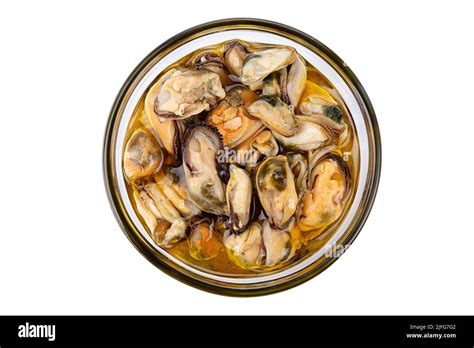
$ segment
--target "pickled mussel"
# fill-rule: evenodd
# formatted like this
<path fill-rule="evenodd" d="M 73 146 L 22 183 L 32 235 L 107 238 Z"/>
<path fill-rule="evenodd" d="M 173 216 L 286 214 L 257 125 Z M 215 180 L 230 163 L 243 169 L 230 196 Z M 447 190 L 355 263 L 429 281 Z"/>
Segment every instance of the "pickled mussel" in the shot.
<path fill-rule="evenodd" d="M 203 219 L 194 223 L 191 227 L 191 231 L 188 239 L 189 243 L 189 252 L 192 257 L 198 260 L 206 260 L 211 259 L 217 256 L 221 247 L 222 243 L 221 238 L 218 233 L 214 228 L 214 222 L 207 219 Z"/>
<path fill-rule="evenodd" d="M 144 101 L 144 112 L 146 119 L 152 130 L 159 138 L 163 147 L 166 151 L 173 159 L 178 160 L 180 153 L 180 142 L 178 125 L 176 121 L 160 117 L 155 111 L 155 101 L 159 91 L 164 81 L 166 81 L 171 72 L 161 77 L 149 90 Z"/>
<path fill-rule="evenodd" d="M 258 131 L 263 128 L 263 124 L 257 119 L 251 117 L 246 109 L 258 98 L 257 94 L 242 86 L 238 85 L 230 88 L 227 92 L 225 99 L 214 109 L 210 112 L 206 119 L 208 123 L 216 127 L 219 132 L 222 136 L 224 145 L 233 148 L 239 145 Z"/>
<path fill-rule="evenodd" d="M 252 196 L 252 182 L 247 172 L 243 169 L 235 165 L 230 165 L 230 179 L 227 184 L 226 194 L 228 209 L 230 217 L 231 226 L 234 231 L 241 231 L 246 227 L 250 217 L 250 212 Z"/>
<path fill-rule="evenodd" d="M 277 230 L 271 227 L 268 221 L 262 223 L 258 222 L 254 222 L 249 228 L 239 235 L 228 233 L 224 234 L 224 244 L 231 257 L 240 267 L 248 269 L 263 269 L 273 267 L 289 259 L 293 256 L 294 250 L 290 234 L 286 231 Z"/>
<path fill-rule="evenodd" d="M 133 180 L 152 175 L 155 172 L 160 169 L 163 162 L 163 153 L 157 142 L 149 132 L 143 129 L 137 129 L 131 136 L 126 146 L 124 154 L 123 165 L 125 174 L 129 179 Z"/>
<path fill-rule="evenodd" d="M 243 233 L 237 234 L 226 232 L 224 235 L 224 244 L 232 260 L 239 266 L 243 268 L 255 268 L 260 266 L 264 263 L 265 253 L 262 236 L 262 227 L 260 223 L 254 221 Z"/>
<path fill-rule="evenodd" d="M 183 165 L 187 188 L 191 198 L 201 210 L 218 215 L 224 215 L 226 202 L 225 191 L 225 187 L 218 173 L 218 164 L 216 160 L 216 156 L 223 146 L 221 138 L 217 130 L 211 126 L 203 124 L 197 124 L 188 128 L 184 136 L 183 145 Z"/>
<path fill-rule="evenodd" d="M 301 116 L 295 116 L 299 126 L 297 133 L 292 136 L 286 137 L 277 132 L 273 132 L 276 139 L 284 146 L 289 149 L 307 151 L 316 150 L 330 143 L 336 139 L 333 133 L 321 122 L 315 117 Z"/>
<path fill-rule="evenodd" d="M 215 106 L 219 100 L 225 97 L 225 92 L 222 87 L 219 75 L 214 72 L 206 70 L 196 70 L 182 69 L 184 70 L 173 69 L 167 76 L 167 77 L 159 87 L 156 98 L 154 101 L 154 110 L 157 115 L 164 118 L 175 119 L 185 119 L 198 114 L 204 111 L 209 111 L 211 107 Z"/>
<path fill-rule="evenodd" d="M 342 158 L 335 154 L 330 153 L 321 158 L 311 172 L 309 185 L 309 189 L 302 198 L 301 214 L 298 219 L 298 225 L 303 230 L 316 230 L 331 224 L 338 219 L 342 212 L 343 208 L 343 202 L 347 195 L 350 183 L 350 172 L 348 167 Z"/>
<path fill-rule="evenodd" d="M 307 73 L 306 66 L 302 58 L 298 54 L 289 71 L 286 84 L 286 93 L 291 104 L 293 108 L 297 107 L 301 96 L 305 88 L 305 84 L 307 79 Z"/>
<path fill-rule="evenodd" d="M 249 85 L 263 81 L 263 79 L 273 72 L 281 69 L 294 62 L 296 55 L 295 49 L 291 47 L 282 46 L 280 47 L 257 50 L 247 55 L 242 65 L 242 71 L 240 79 L 244 84 Z"/>
<path fill-rule="evenodd" d="M 278 154 L 279 149 L 278 144 L 275 138 L 269 130 L 263 130 L 253 139 L 252 143 L 252 147 L 257 150 L 266 157 L 275 156 Z"/>
<path fill-rule="evenodd" d="M 289 166 L 287 158 L 282 155 L 274 157 L 269 157 L 259 165 L 256 175 L 256 185 L 261 204 L 266 213 L 271 224 L 281 229 L 285 227 L 296 211 L 297 205 L 297 196 L 293 174 Z"/>
<path fill-rule="evenodd" d="M 285 136 L 294 136 L 298 131 L 299 125 L 290 107 L 282 101 L 279 97 L 274 95 L 270 96 L 264 95 L 254 102 L 248 109 L 250 115 L 261 120 L 263 124 L 276 133 Z"/>
<path fill-rule="evenodd" d="M 225 44 L 225 63 L 230 73 L 234 75 L 239 78 L 242 73 L 242 69 L 244 60 L 248 54 L 248 53 L 243 43 L 237 40 L 233 40 Z"/>

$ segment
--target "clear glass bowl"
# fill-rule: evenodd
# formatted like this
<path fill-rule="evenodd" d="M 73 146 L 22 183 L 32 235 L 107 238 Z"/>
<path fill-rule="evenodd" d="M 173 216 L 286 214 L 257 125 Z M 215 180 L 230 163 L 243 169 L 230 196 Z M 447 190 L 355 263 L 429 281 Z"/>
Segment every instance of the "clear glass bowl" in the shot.
<path fill-rule="evenodd" d="M 264 295 L 287 289 L 302 283 L 315 276 L 331 265 L 354 240 L 360 231 L 370 212 L 377 190 L 381 166 L 381 143 L 376 117 L 370 101 L 358 79 L 345 63 L 327 47 L 307 34 L 282 24 L 263 20 L 238 18 L 221 20 L 203 24 L 184 31 L 165 42 L 150 53 L 133 71 L 122 87 L 114 103 L 109 117 L 105 135 L 103 155 L 105 184 L 110 203 L 119 224 L 130 241 L 150 262 L 169 275 L 187 284 L 203 290 L 225 295 L 242 296 Z M 235 38 L 250 41 L 294 46 L 301 55 L 321 72 L 334 86 L 342 97 L 354 121 L 360 147 L 359 174 L 355 189 L 353 202 L 336 231 L 322 248 L 282 270 L 266 274 L 235 277 L 217 275 L 197 269 L 176 259 L 156 245 L 151 239 L 139 220 L 133 209 L 127 193 L 121 163 L 125 134 L 131 116 L 140 98 L 146 89 L 164 68 L 194 50 Z"/>

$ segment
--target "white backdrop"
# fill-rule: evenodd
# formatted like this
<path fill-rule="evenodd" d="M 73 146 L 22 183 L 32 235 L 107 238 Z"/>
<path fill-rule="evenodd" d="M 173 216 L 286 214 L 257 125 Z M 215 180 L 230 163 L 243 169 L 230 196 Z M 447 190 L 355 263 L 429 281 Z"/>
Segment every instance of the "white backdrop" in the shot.
<path fill-rule="evenodd" d="M 291 1 L 283 7 L 278 2 L 241 0 L 237 3 L 200 0 L 185 4 L 174 1 L 81 1 L 3 2 L 0 6 L 0 108 L 1 112 L 0 273 L 0 314 L 474 314 L 473 242 L 474 230 L 471 221 L 474 196 L 472 150 L 474 122 L 473 102 L 474 60 L 472 3 L 436 1 Z M 104 128 L 112 102 L 125 79 L 142 58 L 163 41 L 189 27 L 211 20 L 240 16 L 252 16 L 278 21 L 305 31 L 330 47 L 352 68 L 366 89 L 377 113 L 382 135 L 383 163 L 379 192 L 372 212 L 364 228 L 349 251 L 325 272 L 303 285 L 285 292 L 265 297 L 242 299 L 217 296 L 193 289 L 163 274 L 139 254 L 123 235 L 110 210 L 103 185 L 101 155 Z"/>

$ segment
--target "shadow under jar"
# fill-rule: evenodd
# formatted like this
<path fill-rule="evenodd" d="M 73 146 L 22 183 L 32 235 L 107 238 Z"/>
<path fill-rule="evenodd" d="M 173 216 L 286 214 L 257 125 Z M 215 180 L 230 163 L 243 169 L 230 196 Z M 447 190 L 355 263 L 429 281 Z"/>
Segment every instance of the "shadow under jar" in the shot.
<path fill-rule="evenodd" d="M 148 260 L 173 277 L 201 289 L 221 294 L 240 296 L 261 295 L 283 290 L 304 282 L 322 271 L 342 254 L 358 234 L 370 211 L 376 192 L 380 173 L 381 149 L 377 123 L 369 99 L 353 73 L 334 53 L 310 36 L 278 23 L 252 19 L 231 19 L 204 24 L 179 34 L 156 49 L 136 68 L 124 85 L 113 106 L 106 132 L 104 150 L 104 173 L 108 195 L 115 214 L 127 237 Z"/>

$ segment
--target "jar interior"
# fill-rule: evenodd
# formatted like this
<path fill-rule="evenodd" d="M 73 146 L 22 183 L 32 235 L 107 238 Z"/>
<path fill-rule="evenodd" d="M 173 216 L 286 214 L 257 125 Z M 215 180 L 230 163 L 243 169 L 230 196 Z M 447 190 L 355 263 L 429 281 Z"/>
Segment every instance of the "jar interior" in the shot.
<path fill-rule="evenodd" d="M 323 54 L 308 44 L 295 41 L 278 33 L 255 30 L 230 29 L 193 38 L 175 48 L 167 54 L 149 65 L 140 78 L 135 83 L 124 106 L 118 125 L 115 147 L 115 173 L 118 189 L 125 209 L 135 228 L 156 252 L 171 265 L 197 277 L 230 283 L 240 284 L 266 282 L 296 274 L 310 266 L 314 267 L 320 263 L 327 251 L 334 247 L 349 234 L 357 217 L 361 213 L 360 208 L 369 171 L 369 135 L 366 122 L 366 111 L 358 96 L 338 68 Z M 314 78 L 327 85 L 343 108 L 354 138 L 351 144 L 353 182 L 349 200 L 339 221 L 326 230 L 324 234 L 315 239 L 306 246 L 301 256 L 296 261 L 281 268 L 258 273 L 237 269 L 233 272 L 224 272 L 212 271 L 212 267 L 187 259 L 182 249 L 187 248 L 187 243 L 184 241 L 171 251 L 162 249 L 153 242 L 134 210 L 134 204 L 130 197 L 130 188 L 122 172 L 121 161 L 127 137 L 140 121 L 140 112 L 147 90 L 165 69 L 177 61 L 181 61 L 198 49 L 219 44 L 232 39 L 237 39 L 268 44 L 286 45 L 296 48 L 297 52 L 313 67 L 312 73 Z"/>

